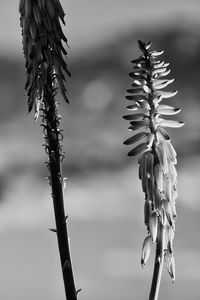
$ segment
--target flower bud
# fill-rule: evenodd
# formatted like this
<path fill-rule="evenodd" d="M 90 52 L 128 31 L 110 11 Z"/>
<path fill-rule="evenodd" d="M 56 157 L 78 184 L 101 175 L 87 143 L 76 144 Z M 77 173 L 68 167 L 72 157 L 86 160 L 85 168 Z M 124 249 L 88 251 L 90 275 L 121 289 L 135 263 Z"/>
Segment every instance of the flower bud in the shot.
<path fill-rule="evenodd" d="M 156 212 L 153 212 L 151 216 L 150 215 L 149 226 L 149 230 L 152 237 L 152 241 L 155 242 L 156 242 L 157 236 L 158 219 Z"/>
<path fill-rule="evenodd" d="M 151 240 L 151 236 L 149 236 L 151 235 L 147 236 L 144 240 L 142 248 L 141 263 L 142 267 L 144 267 L 149 257 L 151 249 L 151 245 L 152 241 Z"/>

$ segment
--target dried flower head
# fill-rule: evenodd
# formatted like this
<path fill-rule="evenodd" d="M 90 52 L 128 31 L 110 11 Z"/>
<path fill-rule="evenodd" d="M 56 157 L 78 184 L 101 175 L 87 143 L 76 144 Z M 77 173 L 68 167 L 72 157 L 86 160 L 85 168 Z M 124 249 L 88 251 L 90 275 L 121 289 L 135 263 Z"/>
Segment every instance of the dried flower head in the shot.
<path fill-rule="evenodd" d="M 67 66 L 66 59 L 67 52 L 63 46 L 63 42 L 67 44 L 67 40 L 61 28 L 60 19 L 65 25 L 64 16 L 65 15 L 59 0 L 20 0 L 19 11 L 21 15 L 20 22 L 22 28 L 23 44 L 23 49 L 26 62 L 27 76 L 25 87 L 28 97 L 28 101 L 29 113 L 32 109 L 33 105 L 35 106 L 35 111 L 38 112 L 40 105 L 43 100 L 44 91 L 47 86 L 50 81 L 55 93 L 58 85 L 65 100 L 68 101 L 65 84 L 65 72 L 70 76 Z"/>
<path fill-rule="evenodd" d="M 174 269 L 173 246 L 172 246 L 175 228 L 177 188 L 177 174 L 175 166 L 177 162 L 176 153 L 171 143 L 170 138 L 165 129 L 167 127 L 177 128 L 182 127 L 185 123 L 174 120 L 168 120 L 163 118 L 163 116 L 174 115 L 180 112 L 180 109 L 164 104 L 163 100 L 170 98 L 176 95 L 177 91 L 170 92 L 162 90 L 175 80 L 164 78 L 171 72 L 167 68 L 169 64 L 157 59 L 164 51 L 159 52 L 150 50 L 151 42 L 146 43 L 138 41 L 140 50 L 142 51 L 142 55 L 138 59 L 131 61 L 134 65 L 134 70 L 129 74 L 133 80 L 132 88 L 127 90 L 129 94 L 126 98 L 133 103 L 126 108 L 134 113 L 123 117 L 130 122 L 129 130 L 137 132 L 123 143 L 127 145 L 138 143 L 127 155 L 134 156 L 140 153 L 139 162 L 139 178 L 141 179 L 143 192 L 145 193 L 144 220 L 147 229 L 153 243 L 157 243 L 161 240 L 158 236 L 158 223 L 160 222 L 164 230 L 164 251 L 166 258 L 168 271 L 173 280 L 175 279 Z M 144 241 L 142 253 L 142 266 L 146 263 L 150 250 L 149 235 Z"/>

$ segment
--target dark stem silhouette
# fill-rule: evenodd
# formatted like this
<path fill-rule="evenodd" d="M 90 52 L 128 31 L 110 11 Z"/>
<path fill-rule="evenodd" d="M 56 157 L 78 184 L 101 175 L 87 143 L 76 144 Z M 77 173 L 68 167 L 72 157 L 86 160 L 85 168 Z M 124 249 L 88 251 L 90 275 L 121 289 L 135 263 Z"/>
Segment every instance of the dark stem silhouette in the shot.
<path fill-rule="evenodd" d="M 45 138 L 45 149 L 48 154 L 49 158 L 47 165 L 50 173 L 49 182 L 51 185 L 54 210 L 55 217 L 56 229 L 54 230 L 57 235 L 58 245 L 60 256 L 62 270 L 65 289 L 66 297 L 67 300 L 76 300 L 77 298 L 73 274 L 72 265 L 70 254 L 69 241 L 67 229 L 67 217 L 65 214 L 63 194 L 62 161 L 64 157 L 60 141 L 62 137 L 60 129 L 58 128 L 59 124 L 59 118 L 57 114 L 57 104 L 54 98 L 52 89 L 51 89 L 49 84 L 49 88 L 45 90 L 44 96 L 43 119 L 45 123 L 43 124 L 44 128 Z"/>
<path fill-rule="evenodd" d="M 56 229 L 49 229 L 57 234 L 57 238 L 64 282 L 66 297 L 67 300 L 77 300 L 77 293 L 75 287 L 71 262 L 68 236 L 66 220 L 63 197 L 63 187 L 65 180 L 62 176 L 62 161 L 64 157 L 61 143 L 62 137 L 62 132 L 59 128 L 60 118 L 57 113 L 57 103 L 55 99 L 58 89 L 67 103 L 68 101 L 66 83 L 66 76 L 70 76 L 67 64 L 67 52 L 64 45 L 67 45 L 67 39 L 62 30 L 61 22 L 65 24 L 64 18 L 65 14 L 59 0 L 49 1 L 51 0 L 37 0 L 33 1 L 29 0 L 20 0 L 19 6 L 20 18 L 20 23 L 22 30 L 22 38 L 23 49 L 26 65 L 26 81 L 25 88 L 28 99 L 28 111 L 36 110 L 34 119 L 36 122 L 42 111 L 42 123 L 45 141 L 45 149 L 49 159 L 47 164 L 50 174 L 48 178 L 51 186 L 55 217 Z"/>
<path fill-rule="evenodd" d="M 158 223 L 158 230 L 156 248 L 155 259 L 153 276 L 152 281 L 151 289 L 150 291 L 149 300 L 157 300 L 159 292 L 161 279 L 163 266 L 164 256 L 164 248 L 163 241 L 164 229 L 160 221 Z"/>

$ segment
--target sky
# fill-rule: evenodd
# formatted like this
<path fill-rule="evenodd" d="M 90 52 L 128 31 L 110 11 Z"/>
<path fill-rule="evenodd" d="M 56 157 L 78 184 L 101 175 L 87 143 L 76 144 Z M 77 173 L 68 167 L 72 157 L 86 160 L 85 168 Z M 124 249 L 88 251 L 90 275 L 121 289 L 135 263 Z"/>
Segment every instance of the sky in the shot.
<path fill-rule="evenodd" d="M 200 2 L 197 0 L 170 0 L 166 1 L 160 0 L 151 0 L 153 1 L 141 0 L 66 0 L 61 2 L 66 13 L 66 21 L 67 25 L 65 31 L 68 37 L 70 46 L 74 53 L 85 50 L 92 45 L 102 43 L 102 41 L 111 39 L 121 32 L 125 31 L 131 26 L 138 28 L 145 25 L 155 25 L 161 22 L 175 22 L 180 19 L 181 26 L 185 26 L 189 21 L 199 22 L 199 14 Z M 21 55 L 21 40 L 19 24 L 18 4 L 19 0 L 1 0 L 0 7 L 0 31 L 1 53 L 5 55 Z"/>

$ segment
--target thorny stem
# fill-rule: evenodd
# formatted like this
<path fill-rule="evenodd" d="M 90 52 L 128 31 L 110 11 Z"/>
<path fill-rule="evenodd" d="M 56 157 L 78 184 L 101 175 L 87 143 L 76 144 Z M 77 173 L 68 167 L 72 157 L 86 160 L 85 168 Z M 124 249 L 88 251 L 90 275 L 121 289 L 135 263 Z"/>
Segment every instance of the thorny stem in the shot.
<path fill-rule="evenodd" d="M 157 300 L 158 298 L 159 291 L 162 273 L 164 258 L 164 249 L 163 240 L 164 232 L 164 228 L 159 219 L 158 224 L 158 232 L 156 246 L 156 252 L 155 257 L 154 270 L 153 275 L 151 288 L 149 298 L 149 300 Z"/>
<path fill-rule="evenodd" d="M 68 300 L 77 300 L 77 295 L 74 280 L 71 259 L 70 254 L 69 241 L 66 220 L 65 212 L 64 208 L 63 191 L 63 182 L 61 164 L 61 152 L 59 138 L 59 134 L 57 112 L 55 100 L 51 92 L 46 89 L 44 96 L 44 103 L 43 116 L 46 123 L 45 126 L 46 132 L 45 136 L 46 140 L 46 149 L 48 153 L 49 157 L 49 161 L 48 165 L 50 173 L 50 181 L 52 189 L 52 195 L 54 208 L 56 227 L 57 238 L 59 251 L 64 283 L 66 298 Z"/>
<path fill-rule="evenodd" d="M 66 220 L 64 207 L 63 192 L 63 183 L 61 163 L 63 158 L 62 147 L 60 143 L 62 136 L 61 132 L 58 127 L 60 122 L 57 113 L 57 104 L 55 100 L 55 96 L 58 88 L 66 102 L 68 102 L 67 93 L 65 83 L 65 75 L 71 75 L 68 70 L 66 58 L 67 53 L 63 45 L 68 42 L 61 28 L 61 22 L 65 24 L 64 18 L 65 14 L 59 0 L 20 0 L 19 8 L 20 16 L 20 24 L 22 28 L 23 44 L 23 50 L 26 62 L 27 76 L 25 87 L 27 92 L 29 112 L 35 107 L 35 122 L 42 110 L 42 123 L 44 128 L 45 150 L 48 155 L 49 160 L 47 164 L 50 174 L 49 179 L 52 189 L 52 194 L 55 217 L 56 229 L 51 230 L 57 234 L 58 244 L 66 296 L 66 300 L 77 300 L 77 293 L 75 287 L 72 269 Z"/>

